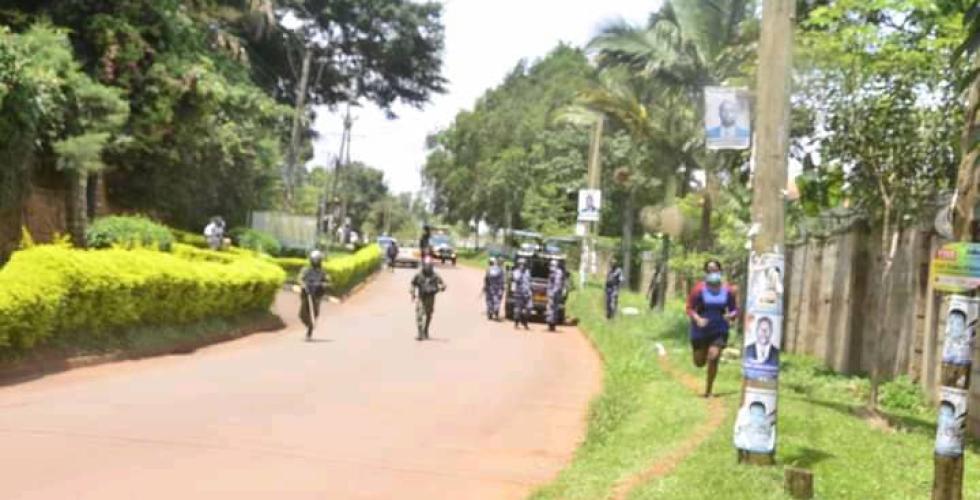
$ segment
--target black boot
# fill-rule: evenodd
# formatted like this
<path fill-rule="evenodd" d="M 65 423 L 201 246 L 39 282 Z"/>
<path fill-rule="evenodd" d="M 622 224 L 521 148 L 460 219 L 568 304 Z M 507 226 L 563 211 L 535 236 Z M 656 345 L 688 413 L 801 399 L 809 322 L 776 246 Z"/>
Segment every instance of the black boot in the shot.
<path fill-rule="evenodd" d="M 306 335 L 306 339 L 309 340 L 312 338 L 312 334 L 313 332 L 312 327 L 308 327 L 308 329 Z"/>

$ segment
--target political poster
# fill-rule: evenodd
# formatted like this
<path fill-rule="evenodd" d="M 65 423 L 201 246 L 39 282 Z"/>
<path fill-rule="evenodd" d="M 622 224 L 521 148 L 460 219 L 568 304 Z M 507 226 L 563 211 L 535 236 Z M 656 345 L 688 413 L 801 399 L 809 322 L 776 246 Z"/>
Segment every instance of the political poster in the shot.
<path fill-rule="evenodd" d="M 752 314 L 765 314 L 779 316 L 783 316 L 783 299 L 784 255 L 776 253 L 768 253 L 764 254 L 754 254 L 750 257 L 748 291 L 746 310 Z"/>
<path fill-rule="evenodd" d="M 750 312 L 747 316 L 745 336 L 745 346 L 743 350 L 743 375 L 749 380 L 774 380 L 778 378 L 780 355 L 782 317 L 773 315 L 755 315 Z"/>
<path fill-rule="evenodd" d="M 745 387 L 743 406 L 739 409 L 736 419 L 734 433 L 734 444 L 737 449 L 757 453 L 772 453 L 775 447 L 776 431 L 776 408 L 777 394 L 776 390 Z"/>
<path fill-rule="evenodd" d="M 715 150 L 739 150 L 748 149 L 750 145 L 751 133 L 750 106 L 747 92 L 743 89 L 726 87 L 704 87 L 705 103 L 705 114 L 704 118 L 707 149 Z"/>
<path fill-rule="evenodd" d="M 976 331 L 975 331 L 978 319 L 978 309 L 980 309 L 980 299 L 963 296 L 955 295 L 951 297 L 947 312 L 942 357 L 942 361 L 949 364 L 966 366 L 971 364 Z"/>
<path fill-rule="evenodd" d="M 951 457 L 958 457 L 963 454 L 967 407 L 967 400 L 968 394 L 966 390 L 944 386 L 940 390 L 940 401 L 937 422 L 935 449 L 936 454 Z"/>
<path fill-rule="evenodd" d="M 602 194 L 600 190 L 590 189 L 584 189 L 579 191 L 578 204 L 578 222 L 598 222 L 600 217 L 601 204 Z"/>

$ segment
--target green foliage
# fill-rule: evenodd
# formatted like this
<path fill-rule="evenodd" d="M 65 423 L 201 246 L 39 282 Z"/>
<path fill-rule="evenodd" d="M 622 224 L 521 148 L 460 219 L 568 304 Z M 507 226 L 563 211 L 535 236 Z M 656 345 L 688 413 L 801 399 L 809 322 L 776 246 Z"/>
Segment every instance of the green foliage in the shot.
<path fill-rule="evenodd" d="M 275 256 L 280 254 L 282 249 L 280 242 L 271 234 L 249 228 L 235 228 L 230 232 L 236 243 L 240 248 L 252 250 L 257 252 Z"/>
<path fill-rule="evenodd" d="M 86 335 L 98 336 L 129 327 L 143 325 L 183 324 L 214 316 L 231 317 L 247 311 L 268 309 L 284 278 L 282 270 L 260 259 L 240 256 L 229 262 L 192 261 L 179 256 L 146 249 L 86 251 L 45 245 L 15 253 L 11 260 L 0 272 L 0 352 L 12 353 L 21 352 L 55 337 Z"/>
<path fill-rule="evenodd" d="M 163 251 L 169 251 L 174 241 L 174 237 L 169 228 L 142 216 L 110 216 L 97 219 L 89 226 L 86 232 L 86 243 L 88 247 L 98 249 L 118 246 L 126 248 L 143 247 L 153 247 Z"/>
<path fill-rule="evenodd" d="M 893 380 L 885 383 L 880 387 L 879 404 L 885 409 L 920 414 L 925 412 L 927 400 L 921 386 L 906 375 L 901 375 Z"/>
<path fill-rule="evenodd" d="M 209 248 L 207 240 L 202 233 L 193 233 L 186 231 L 171 228 L 170 230 L 174 237 L 176 242 L 203 249 Z"/>
<path fill-rule="evenodd" d="M 328 256 L 322 266 L 331 280 L 329 293 L 336 296 L 344 295 L 380 268 L 383 256 L 380 247 L 374 244 L 370 244 L 351 255 L 345 255 L 338 257 Z M 281 267 L 290 278 L 297 280 L 302 269 L 308 265 L 308 260 L 300 258 L 276 258 L 271 261 Z"/>

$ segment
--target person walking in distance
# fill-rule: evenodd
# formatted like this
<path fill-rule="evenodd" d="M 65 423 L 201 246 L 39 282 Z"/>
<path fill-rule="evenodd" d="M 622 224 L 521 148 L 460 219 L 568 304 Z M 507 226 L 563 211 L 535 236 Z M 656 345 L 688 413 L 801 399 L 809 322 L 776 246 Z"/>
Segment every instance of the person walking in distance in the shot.
<path fill-rule="evenodd" d="M 504 292 L 505 282 L 504 272 L 500 267 L 495 258 L 491 258 L 485 276 L 483 289 L 485 297 L 487 309 L 487 316 L 489 320 L 498 320 L 501 301 Z"/>
<path fill-rule="evenodd" d="M 390 272 L 394 272 L 396 260 L 399 252 L 398 244 L 393 240 L 391 240 L 388 245 L 386 249 L 387 264 Z"/>
<path fill-rule="evenodd" d="M 416 320 L 418 331 L 417 341 L 429 339 L 429 330 L 434 310 L 435 297 L 437 293 L 445 291 L 446 287 L 441 277 L 436 274 L 431 261 L 426 259 L 422 266 L 422 270 L 417 273 L 411 283 L 411 296 L 416 305 Z"/>
<path fill-rule="evenodd" d="M 705 397 L 710 397 L 717 372 L 719 359 L 728 341 L 730 323 L 738 317 L 736 290 L 730 285 L 723 283 L 722 267 L 719 261 L 713 259 L 707 261 L 704 266 L 705 279 L 695 285 L 687 301 L 687 313 L 691 321 L 690 334 L 694 365 L 700 368 L 707 365 Z"/>
<path fill-rule="evenodd" d="M 614 260 L 610 269 L 606 277 L 605 285 L 606 313 L 607 319 L 611 319 L 614 317 L 618 307 L 618 301 L 619 293 L 623 280 L 623 275 L 621 266 L 618 260 Z"/>
<path fill-rule="evenodd" d="M 566 278 L 564 271 L 559 266 L 558 261 L 552 260 L 549 265 L 549 274 L 547 292 L 547 304 L 546 317 L 549 331 L 555 331 L 559 318 L 559 312 L 561 308 L 566 288 L 565 284 Z"/>
<path fill-rule="evenodd" d="M 313 250 L 309 256 L 309 264 L 302 269 L 299 278 L 301 289 L 301 298 L 300 319 L 307 328 L 306 339 L 311 340 L 315 323 L 320 313 L 320 303 L 329 286 L 329 277 L 322 267 L 323 253 L 318 250 Z"/>
<path fill-rule="evenodd" d="M 517 260 L 517 265 L 514 269 L 511 276 L 511 291 L 514 297 L 513 312 L 515 321 L 514 325 L 516 329 L 522 324 L 527 331 L 529 329 L 528 318 L 531 308 L 532 295 L 531 278 L 525 259 L 522 258 Z"/>

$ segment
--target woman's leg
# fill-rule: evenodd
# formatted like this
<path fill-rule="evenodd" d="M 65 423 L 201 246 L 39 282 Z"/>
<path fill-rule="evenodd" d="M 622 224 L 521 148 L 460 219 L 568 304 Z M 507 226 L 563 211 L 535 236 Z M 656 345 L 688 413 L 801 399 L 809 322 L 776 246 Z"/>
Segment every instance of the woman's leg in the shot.
<path fill-rule="evenodd" d="M 708 347 L 703 345 L 692 344 L 693 363 L 696 367 L 700 368 L 704 366 L 707 360 L 708 351 Z"/>
<path fill-rule="evenodd" d="M 711 397 L 713 386 L 717 373 L 719 360 L 723 346 L 715 344 L 711 344 L 707 350 L 707 365 L 706 384 L 705 397 Z"/>

